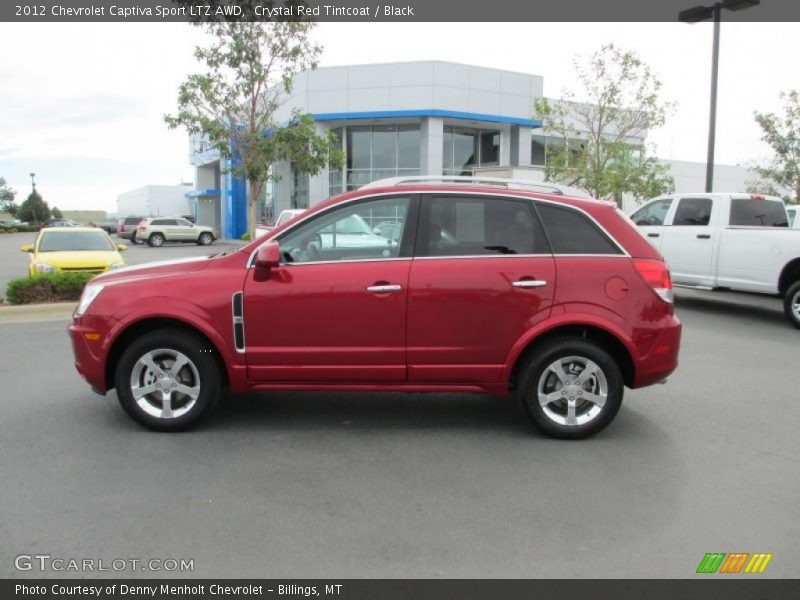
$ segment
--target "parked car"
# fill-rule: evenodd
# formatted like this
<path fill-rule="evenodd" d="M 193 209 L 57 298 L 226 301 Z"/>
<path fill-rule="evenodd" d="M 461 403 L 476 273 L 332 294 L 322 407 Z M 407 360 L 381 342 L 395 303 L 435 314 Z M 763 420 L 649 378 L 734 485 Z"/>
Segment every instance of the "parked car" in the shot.
<path fill-rule="evenodd" d="M 399 241 L 402 230 L 402 222 L 396 221 L 383 221 L 374 227 L 372 231 L 373 233 L 394 241 Z"/>
<path fill-rule="evenodd" d="M 123 245 L 115 245 L 107 233 L 97 228 L 63 227 L 65 228 L 45 228 L 40 231 L 34 244 L 21 246 L 21 251 L 30 253 L 29 275 L 56 272 L 87 272 L 100 273 L 125 267 L 125 263 L 120 253 L 128 248 Z"/>
<path fill-rule="evenodd" d="M 787 320 L 800 329 L 800 233 L 787 227 L 789 220 L 784 203 L 780 198 L 753 194 L 689 193 L 657 197 L 634 212 L 630 218 L 640 227 L 654 247 L 666 258 L 676 285 L 704 290 L 733 290 L 782 296 Z"/>
<path fill-rule="evenodd" d="M 11 228 L 26 225 L 18 219 L 11 219 L 9 220 L 0 220 L 0 228 L 10 229 Z"/>
<path fill-rule="evenodd" d="M 167 242 L 192 242 L 202 245 L 210 245 L 217 237 L 215 230 L 210 227 L 196 225 L 180 217 L 153 217 L 144 219 L 137 225 L 136 237 L 154 247 L 158 247 Z"/>
<path fill-rule="evenodd" d="M 140 244 L 145 243 L 136 236 L 138 224 L 146 217 L 140 216 L 128 216 L 118 220 L 117 225 L 117 231 L 116 235 L 121 238 L 130 240 L 132 244 Z"/>
<path fill-rule="evenodd" d="M 468 179 L 461 183 L 377 183 L 326 201 L 264 237 L 216 255 L 134 267 L 97 277 L 86 287 L 70 326 L 76 368 L 93 389 L 102 394 L 114 388 L 126 414 L 147 428 L 171 431 L 185 429 L 213 410 L 224 385 L 233 392 L 252 390 L 332 390 L 485 392 L 519 398 L 532 422 L 548 435 L 575 439 L 596 433 L 610 423 L 621 406 L 624 386 L 638 388 L 663 381 L 677 366 L 681 326 L 673 311 L 670 274 L 660 255 L 613 203 L 540 193 L 497 183 L 470 184 Z M 368 232 L 370 244 L 341 247 L 337 235 L 320 244 L 327 231 L 372 214 L 395 214 L 403 226 L 399 244 Z"/>
<path fill-rule="evenodd" d="M 281 212 L 275 222 L 275 223 L 264 224 L 256 226 L 256 237 L 260 237 L 278 227 L 283 225 L 292 219 L 306 212 L 307 209 L 288 209 Z"/>
<path fill-rule="evenodd" d="M 84 225 L 80 223 L 67 219 L 54 219 L 45 223 L 42 227 L 47 228 L 70 227 L 84 227 Z"/>
<path fill-rule="evenodd" d="M 800 211 L 800 205 L 790 205 L 786 207 L 788 219 L 788 223 L 790 228 L 795 229 L 800 229 L 800 218 L 798 218 L 798 214 Z"/>
<path fill-rule="evenodd" d="M 110 234 L 116 233 L 118 230 L 118 225 L 116 221 L 94 221 L 89 223 L 90 226 L 102 229 L 107 233 Z"/>

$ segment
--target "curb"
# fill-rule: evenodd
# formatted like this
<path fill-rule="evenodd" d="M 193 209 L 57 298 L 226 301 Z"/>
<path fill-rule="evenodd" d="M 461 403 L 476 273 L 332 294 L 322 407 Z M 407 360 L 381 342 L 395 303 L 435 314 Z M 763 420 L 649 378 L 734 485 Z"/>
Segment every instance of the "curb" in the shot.
<path fill-rule="evenodd" d="M 34 304 L 22 305 L 0 305 L 0 325 L 6 324 L 69 320 L 78 303 L 76 302 L 64 302 L 62 303 Z"/>

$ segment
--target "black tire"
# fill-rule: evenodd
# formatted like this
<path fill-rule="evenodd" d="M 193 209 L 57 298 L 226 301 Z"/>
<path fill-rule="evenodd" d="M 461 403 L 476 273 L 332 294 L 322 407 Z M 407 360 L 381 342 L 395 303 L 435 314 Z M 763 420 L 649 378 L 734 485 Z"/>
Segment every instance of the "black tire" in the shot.
<path fill-rule="evenodd" d="M 141 239 L 136 236 L 136 232 L 134 231 L 131 236 L 130 240 L 132 245 L 140 245 L 144 243 Z"/>
<path fill-rule="evenodd" d="M 209 245 L 213 243 L 215 237 L 211 233 L 207 232 L 203 232 L 199 236 L 197 241 L 198 245 Z"/>
<path fill-rule="evenodd" d="M 148 244 L 152 247 L 159 247 L 163 246 L 165 239 L 163 235 L 159 233 L 152 233 L 148 239 Z"/>
<path fill-rule="evenodd" d="M 132 419 L 146 428 L 157 431 L 179 431 L 187 429 L 212 412 L 216 406 L 222 391 L 222 376 L 219 363 L 215 360 L 212 348 L 199 336 L 181 330 L 164 329 L 151 332 L 139 337 L 127 347 L 121 356 L 114 375 L 117 395 L 121 406 Z M 168 387 L 179 388 L 170 393 L 170 412 L 165 412 L 164 393 L 158 389 L 141 395 L 138 402 L 134 395 L 133 381 L 138 381 L 138 386 L 159 387 L 163 389 Z M 141 360 L 149 353 L 153 353 L 151 362 L 161 369 L 160 377 Z M 170 373 L 171 368 L 182 356 L 189 361 L 175 373 Z M 180 388 L 197 391 L 194 396 L 180 393 Z"/>
<path fill-rule="evenodd" d="M 800 281 L 797 281 L 790 286 L 784 295 L 783 303 L 785 316 L 790 323 L 796 328 L 800 329 Z"/>
<path fill-rule="evenodd" d="M 535 351 L 521 371 L 517 393 L 524 409 L 533 424 L 548 436 L 565 439 L 581 439 L 595 434 L 603 429 L 614 419 L 620 408 L 623 399 L 624 385 L 619 366 L 611 355 L 599 345 L 586 338 L 556 338 Z M 557 361 L 570 357 L 578 359 L 559 366 L 567 384 L 551 368 Z M 586 382 L 576 381 L 584 369 L 590 366 L 589 360 L 594 363 L 592 373 Z M 586 398 L 601 398 L 605 387 L 605 400 L 601 405 Z M 539 397 L 540 383 L 545 403 L 540 403 Z M 549 402 L 545 401 L 547 396 L 556 398 Z M 572 400 L 574 409 L 567 408 Z"/>

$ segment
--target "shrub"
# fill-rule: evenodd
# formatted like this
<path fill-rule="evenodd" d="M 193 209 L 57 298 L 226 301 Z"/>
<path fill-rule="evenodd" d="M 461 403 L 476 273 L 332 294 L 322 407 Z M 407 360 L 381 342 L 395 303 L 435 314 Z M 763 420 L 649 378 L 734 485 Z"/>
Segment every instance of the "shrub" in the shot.
<path fill-rule="evenodd" d="M 16 304 L 45 303 L 78 300 L 87 282 L 93 277 L 95 273 L 75 272 L 62 272 L 60 273 L 49 273 L 15 279 L 8 282 L 6 293 L 10 304 Z"/>
<path fill-rule="evenodd" d="M 241 236 L 241 240 L 246 241 L 250 241 L 250 232 L 246 232 Z"/>

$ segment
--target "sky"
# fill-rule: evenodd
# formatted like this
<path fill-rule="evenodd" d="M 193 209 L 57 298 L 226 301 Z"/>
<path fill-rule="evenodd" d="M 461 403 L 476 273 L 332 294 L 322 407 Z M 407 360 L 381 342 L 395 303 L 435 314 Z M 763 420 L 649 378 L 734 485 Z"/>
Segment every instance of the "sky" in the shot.
<path fill-rule="evenodd" d="M 174 110 L 178 85 L 198 68 L 192 49 L 202 41 L 202 31 L 183 23 L 1 23 L 0 28 L 0 148 L 0 174 L 18 193 L 18 202 L 30 193 L 30 173 L 35 171 L 37 188 L 50 205 L 65 209 L 104 209 L 114 213 L 117 194 L 148 184 L 176 184 L 194 179 L 186 133 L 166 128 L 162 116 Z M 575 55 L 587 55 L 607 42 L 637 52 L 662 81 L 664 99 L 678 104 L 664 127 L 650 133 L 648 140 L 656 145 L 658 157 L 703 162 L 707 146 L 712 29 L 711 24 L 643 23 L 321 23 L 313 35 L 324 48 L 320 66 L 419 60 L 444 60 L 543 75 L 545 96 L 558 97 L 564 89 L 577 87 L 572 64 Z M 780 111 L 779 92 L 800 88 L 796 62 L 800 52 L 797 23 L 722 23 L 716 149 L 716 164 L 737 164 L 770 156 L 752 112 Z"/>

